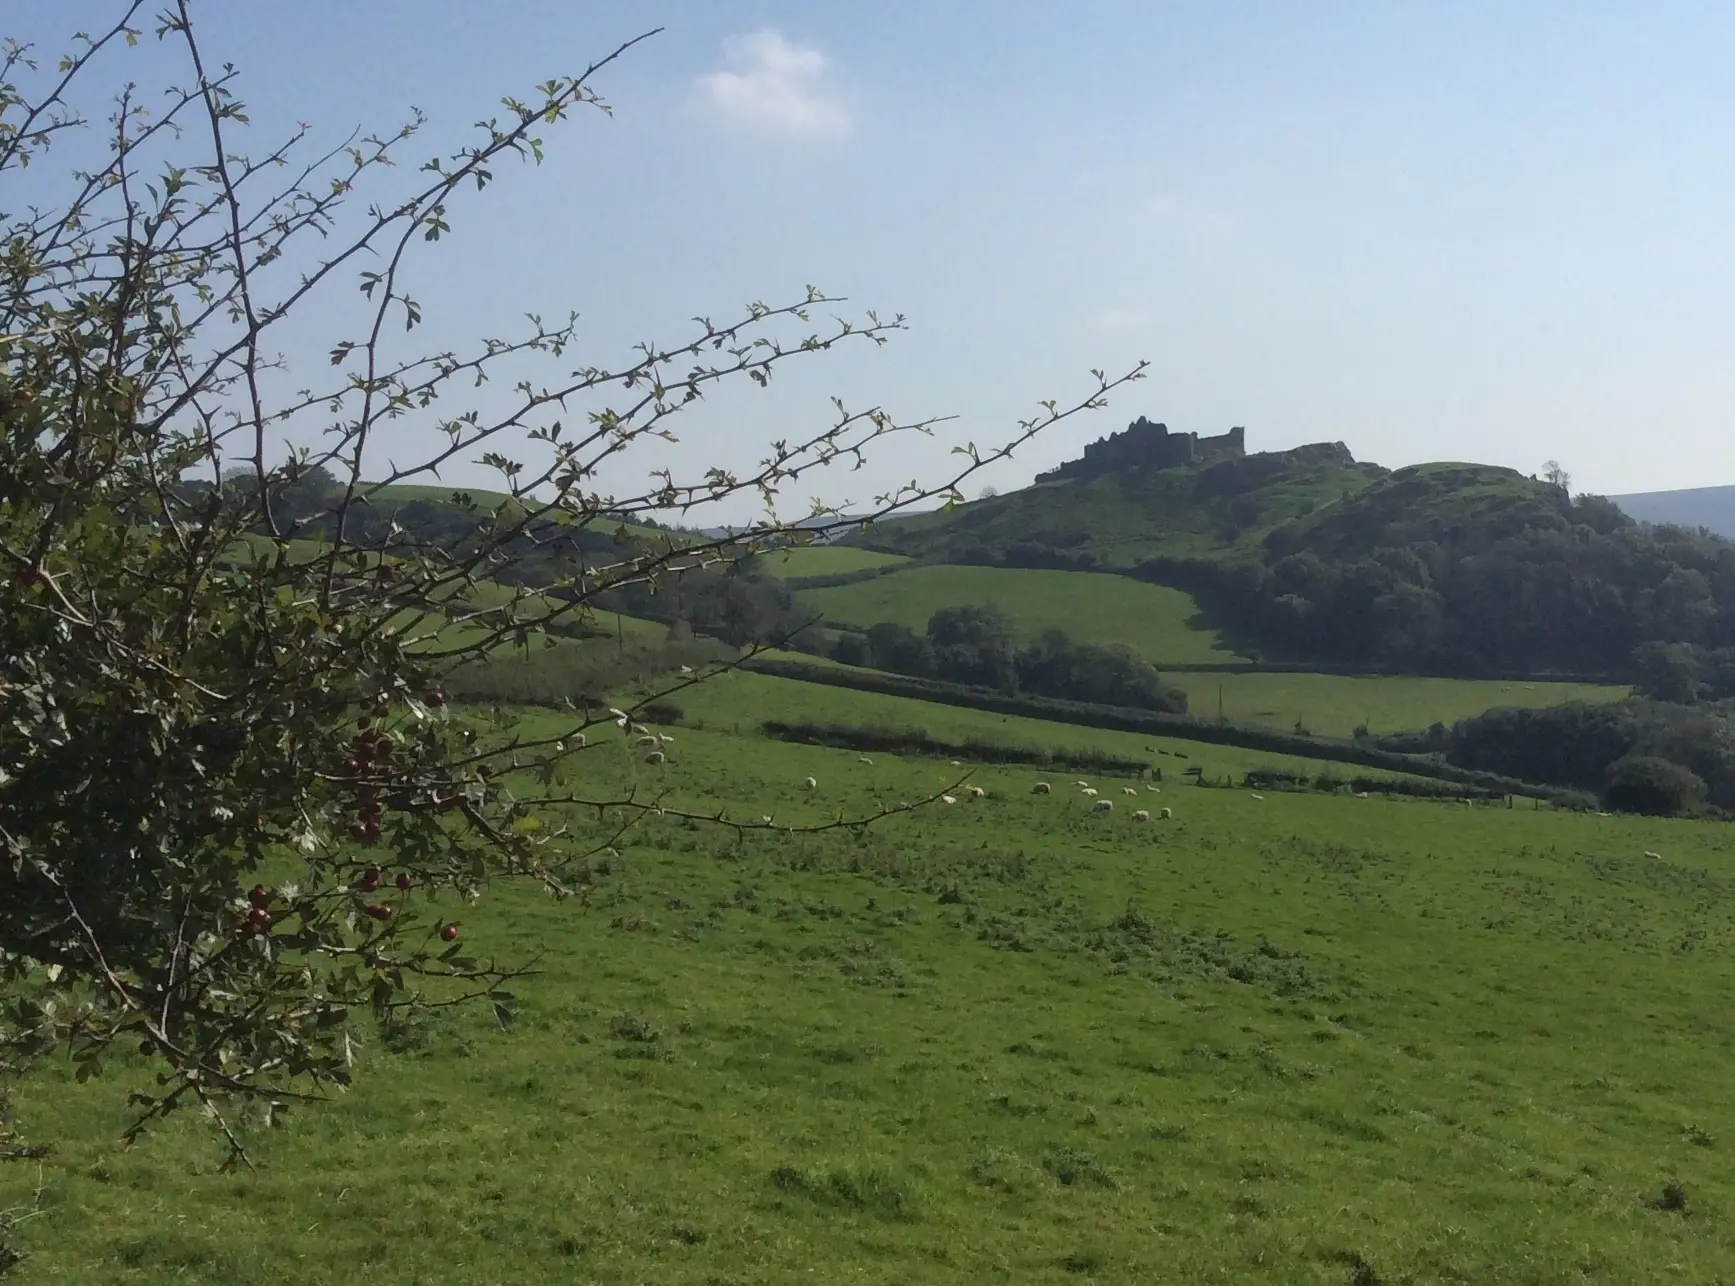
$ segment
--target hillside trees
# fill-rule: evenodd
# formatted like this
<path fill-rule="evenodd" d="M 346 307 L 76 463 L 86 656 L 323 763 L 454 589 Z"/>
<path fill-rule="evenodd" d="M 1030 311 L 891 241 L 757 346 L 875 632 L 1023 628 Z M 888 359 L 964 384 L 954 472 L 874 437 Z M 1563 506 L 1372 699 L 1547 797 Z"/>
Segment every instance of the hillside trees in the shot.
<path fill-rule="evenodd" d="M 527 640 L 636 585 L 667 584 L 796 531 L 775 509 L 778 495 L 934 422 L 899 421 L 882 408 L 845 409 L 741 473 L 701 461 L 624 496 L 604 492 L 601 474 L 669 436 L 710 388 L 771 380 L 787 361 L 887 339 L 901 318 L 827 319 L 837 301 L 813 287 L 779 306 L 759 303 L 618 358 L 581 350 L 571 317 L 445 352 L 420 349 L 414 281 L 501 163 L 544 159 L 543 135 L 602 105 L 592 82 L 628 48 L 504 104 L 475 140 L 424 162 L 423 119 L 318 153 L 308 127 L 253 145 L 235 74 L 201 47 L 188 0 L 175 0 L 155 22 L 134 2 L 57 64 L 13 44 L 0 59 L 0 419 L 0 1084 L 46 1050 L 64 1050 L 91 1076 L 118 1042 L 155 1060 L 156 1086 L 135 1096 L 136 1128 L 182 1105 L 205 1107 L 243 1156 L 228 1107 L 252 1096 L 279 1104 L 347 1081 L 360 1020 L 400 1024 L 427 1007 L 490 997 L 504 1021 L 516 965 L 492 961 L 447 925 L 495 877 L 535 881 L 557 896 L 583 895 L 595 854 L 660 800 L 567 789 L 561 767 L 575 756 L 615 753 L 634 712 L 574 712 L 566 735 L 533 739 L 445 702 L 443 676 L 506 640 Z M 965 452 L 954 476 L 891 491 L 855 511 L 879 515 L 940 495 L 1050 424 L 1096 406 L 1132 373 L 1094 380 L 1071 407 L 1049 402 L 996 449 Z M 500 475 L 507 498 L 382 518 L 383 488 L 476 460 Z M 618 535 L 622 518 L 700 511 L 740 497 L 763 504 L 766 517 L 727 540 L 653 543 Z M 155 41 L 179 51 L 179 85 L 127 83 L 129 46 Z M 483 581 L 525 581 L 554 590 L 454 610 Z M 395 423 L 420 426 L 421 452 L 384 462 L 376 439 Z M 70 137 L 88 158 L 51 171 Z M 85 112 L 111 86 L 107 116 Z"/>

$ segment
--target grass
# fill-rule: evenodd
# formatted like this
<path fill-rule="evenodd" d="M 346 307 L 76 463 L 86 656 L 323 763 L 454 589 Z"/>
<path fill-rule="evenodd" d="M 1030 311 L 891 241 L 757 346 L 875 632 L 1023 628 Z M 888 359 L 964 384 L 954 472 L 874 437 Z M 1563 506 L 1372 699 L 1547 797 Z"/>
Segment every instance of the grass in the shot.
<path fill-rule="evenodd" d="M 792 723 L 831 723 L 922 728 L 935 739 L 958 744 L 975 737 L 1022 746 L 1043 746 L 1075 752 L 1099 752 L 1121 758 L 1142 760 L 1162 769 L 1166 778 L 1196 766 L 1210 780 L 1223 780 L 1260 767 L 1317 774 L 1330 768 L 1339 776 L 1391 777 L 1404 775 L 1229 746 L 1064 724 L 930 703 L 910 698 L 854 691 L 745 672 L 724 674 L 677 696 L 690 723 L 743 737 L 755 735 L 764 719 L 773 718 Z"/>
<path fill-rule="evenodd" d="M 832 544 L 824 545 L 813 544 L 769 552 L 761 556 L 761 564 L 768 575 L 782 579 L 837 575 L 880 567 L 907 561 L 903 556 L 849 546 Z"/>
<path fill-rule="evenodd" d="M 1238 659 L 1209 631 L 1195 624 L 1199 609 L 1191 596 L 1180 590 L 1103 573 L 941 565 L 924 565 L 848 585 L 800 591 L 796 597 L 803 606 L 824 613 L 829 621 L 863 627 L 883 621 L 902 622 L 921 633 L 933 613 L 947 606 L 997 604 L 1023 641 L 1033 640 L 1047 629 L 1061 629 L 1078 642 L 1124 643 L 1155 664 L 1212 662 Z"/>
<path fill-rule="evenodd" d="M 980 769 L 990 797 L 850 831 L 749 841 L 667 818 L 649 823 L 609 866 L 588 910 L 501 886 L 462 915 L 466 940 L 510 960 L 541 953 L 541 973 L 517 988 L 523 1017 L 505 1034 L 474 1010 L 443 1019 L 397 1053 L 368 1043 L 353 1093 L 251 1135 L 261 1171 L 220 1176 L 216 1142 L 194 1119 L 172 1121 L 129 1152 L 116 1146 L 130 1062 L 83 1086 L 59 1063 L 28 1084 L 17 1113 L 26 1129 L 59 1145 L 43 1165 L 0 1167 L 0 1208 L 38 1209 L 15 1234 L 30 1253 L 22 1279 L 73 1283 L 442 1281 L 1047 1283 L 1712 1282 L 1735 1276 L 1735 1103 L 1727 1093 L 1728 1037 L 1717 1017 L 1735 980 L 1735 837 L 1714 824 L 1164 786 L 1176 820 L 1139 826 L 1121 808 L 1099 817 L 1070 785 L 1033 797 L 1028 769 Z M 689 714 L 662 769 L 599 737 L 579 768 L 587 784 L 811 822 L 932 791 L 957 779 L 950 764 L 773 743 L 735 729 L 802 704 L 844 701 L 854 722 L 889 716 L 892 702 L 742 674 L 682 698 Z M 907 703 L 927 726 L 998 718 Z"/>
<path fill-rule="evenodd" d="M 1326 512 L 1364 488 L 1382 471 L 1366 466 L 1348 466 L 1302 452 L 1258 455 L 1196 467 L 1119 471 L 1092 479 L 1049 482 L 941 511 L 889 518 L 850 542 L 961 563 L 995 560 L 1018 551 L 1092 560 L 1090 567 L 1127 569 L 1152 556 L 1213 558 L 1256 554 L 1268 532 L 1288 521 Z"/>
<path fill-rule="evenodd" d="M 1361 726 L 1376 734 L 1424 729 L 1437 721 L 1449 724 L 1498 706 L 1543 707 L 1574 701 L 1616 701 L 1628 695 L 1627 688 L 1573 683 L 1484 681 L 1392 676 L 1358 677 L 1318 674 L 1169 672 L 1164 679 L 1188 693 L 1190 714 L 1204 718 L 1217 718 L 1221 691 L 1221 713 L 1230 722 L 1266 725 L 1291 731 L 1297 723 L 1318 736 L 1349 737 Z"/>

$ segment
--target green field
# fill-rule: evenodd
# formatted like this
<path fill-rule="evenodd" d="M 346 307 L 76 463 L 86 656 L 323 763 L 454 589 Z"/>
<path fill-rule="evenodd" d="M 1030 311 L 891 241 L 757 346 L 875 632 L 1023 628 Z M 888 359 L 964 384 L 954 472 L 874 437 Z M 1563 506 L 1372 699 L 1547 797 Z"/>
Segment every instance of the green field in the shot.
<path fill-rule="evenodd" d="M 865 570 L 907 561 L 904 556 L 841 545 L 808 545 L 767 552 L 759 559 L 767 574 L 782 579 L 835 575 Z"/>
<path fill-rule="evenodd" d="M 1027 768 L 978 770 L 990 798 L 885 821 L 869 831 L 748 840 L 668 818 L 650 823 L 610 866 L 588 910 L 502 886 L 461 915 L 468 941 L 511 960 L 540 954 L 538 975 L 517 986 L 523 1018 L 506 1034 L 475 1010 L 441 1019 L 411 1048 L 364 1047 L 355 1091 L 249 1137 L 262 1169 L 222 1176 L 216 1139 L 189 1115 L 120 1150 L 126 1058 L 85 1086 L 57 1063 L 26 1087 L 19 1123 L 59 1145 L 43 1164 L 0 1166 L 0 1208 L 22 1213 L 23 1282 L 1037 1283 L 1714 1282 L 1735 1276 L 1735 1102 L 1726 1091 L 1730 1043 L 1717 1016 L 1735 980 L 1735 841 L 1716 825 L 1166 785 L 1171 823 L 1098 815 L 1069 783 L 1033 797 Z M 599 736 L 578 771 L 591 784 L 803 823 L 914 798 L 957 780 L 950 764 L 773 743 L 727 730 L 838 695 L 748 674 L 685 702 L 703 728 L 678 727 L 663 768 Z M 894 717 L 850 696 L 856 718 Z M 1657 1208 L 1673 1180 L 1685 1209 Z"/>
<path fill-rule="evenodd" d="M 1227 721 L 1293 730 L 1297 723 L 1316 736 L 1349 737 L 1362 725 L 1375 734 L 1424 729 L 1437 721 L 1449 724 L 1499 706 L 1542 707 L 1574 701 L 1614 701 L 1629 695 L 1626 688 L 1574 683 L 1484 681 L 1410 677 L 1358 677 L 1317 674 L 1169 672 L 1164 679 L 1188 693 L 1190 715 L 1215 719 L 1220 713 Z"/>
<path fill-rule="evenodd" d="M 933 613 L 947 606 L 996 604 L 1025 642 L 1034 639 L 1047 629 L 1061 629 L 1078 642 L 1125 643 L 1154 664 L 1211 662 L 1238 659 L 1219 643 L 1214 632 L 1191 625 L 1199 610 L 1193 598 L 1183 591 L 1106 573 L 938 565 L 926 565 L 852 584 L 798 592 L 797 601 L 834 621 L 864 628 L 883 621 L 901 622 L 921 633 Z"/>

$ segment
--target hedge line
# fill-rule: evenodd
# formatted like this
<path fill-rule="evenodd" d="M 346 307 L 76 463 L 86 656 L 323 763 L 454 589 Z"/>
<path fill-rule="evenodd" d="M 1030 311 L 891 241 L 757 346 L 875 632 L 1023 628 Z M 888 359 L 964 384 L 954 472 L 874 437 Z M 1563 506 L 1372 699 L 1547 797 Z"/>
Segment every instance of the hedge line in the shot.
<path fill-rule="evenodd" d="M 851 667 L 817 667 L 791 661 L 756 659 L 743 663 L 745 669 L 772 676 L 1042 720 L 1225 745 L 1422 776 L 1496 792 L 1576 803 L 1580 793 L 1534 784 L 1488 772 L 1463 769 L 1432 758 L 1387 751 L 1352 741 L 1291 733 L 1263 727 L 1241 725 L 1050 698 L 1006 694 L 964 685 Z"/>
<path fill-rule="evenodd" d="M 760 726 L 765 735 L 778 740 L 862 751 L 872 750 L 884 753 L 921 754 L 974 760 L 978 762 L 1064 767 L 1068 769 L 1139 774 L 1152 770 L 1147 761 L 1122 758 L 1098 751 L 1082 751 L 1016 746 L 980 738 L 968 738 L 961 742 L 948 742 L 930 737 L 924 729 L 807 722 L 793 724 L 770 719 Z"/>

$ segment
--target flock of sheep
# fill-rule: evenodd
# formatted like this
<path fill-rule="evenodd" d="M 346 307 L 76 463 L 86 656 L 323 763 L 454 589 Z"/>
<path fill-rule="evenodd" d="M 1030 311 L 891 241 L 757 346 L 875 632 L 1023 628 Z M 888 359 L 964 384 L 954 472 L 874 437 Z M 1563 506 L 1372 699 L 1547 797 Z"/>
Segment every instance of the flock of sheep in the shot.
<path fill-rule="evenodd" d="M 1084 797 L 1095 798 L 1099 792 L 1086 781 L 1076 781 L 1074 785 Z M 1094 812 L 1111 813 L 1114 807 L 1113 800 L 1096 798 L 1093 807 Z M 1052 792 L 1052 785 L 1046 781 L 1037 781 L 1032 788 L 1032 794 L 1047 795 Z M 1137 822 L 1147 822 L 1151 820 L 1150 810 L 1140 809 L 1132 812 L 1132 821 Z M 1165 820 L 1172 819 L 1173 813 L 1168 806 L 1158 810 L 1158 816 Z M 1136 787 L 1123 786 L 1123 794 L 1136 797 L 1139 793 Z M 1160 787 L 1148 784 L 1145 789 L 1152 793 L 1160 793 Z"/>
<path fill-rule="evenodd" d="M 1112 800 L 1097 798 L 1092 810 L 1099 813 L 1111 813 L 1114 806 Z M 1100 793 L 1085 780 L 1074 783 L 1083 796 L 1094 798 Z M 1052 794 L 1052 785 L 1047 781 L 1037 781 L 1032 788 L 1032 794 L 1047 795 Z M 1131 814 L 1133 822 L 1149 822 L 1153 817 L 1148 809 L 1138 809 Z M 969 786 L 968 793 L 971 798 L 982 799 L 987 798 L 987 790 L 978 786 Z M 803 779 L 802 788 L 812 792 L 818 789 L 818 779 L 810 775 Z M 941 805 L 956 805 L 958 797 L 948 793 L 938 796 Z M 1156 814 L 1160 819 L 1169 820 L 1174 816 L 1170 807 L 1161 807 Z M 1140 793 L 1135 786 L 1123 786 L 1124 795 L 1136 796 Z M 1146 785 L 1146 791 L 1160 794 L 1160 786 Z M 862 755 L 861 762 L 871 764 L 871 758 Z"/>

